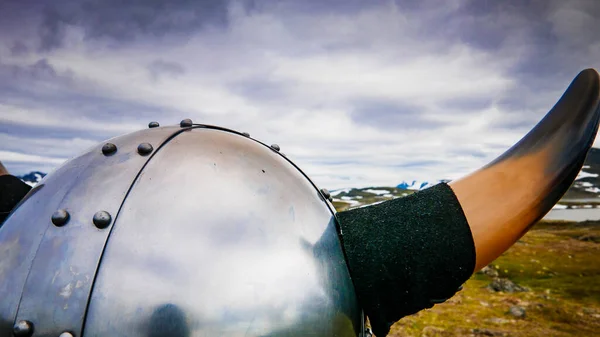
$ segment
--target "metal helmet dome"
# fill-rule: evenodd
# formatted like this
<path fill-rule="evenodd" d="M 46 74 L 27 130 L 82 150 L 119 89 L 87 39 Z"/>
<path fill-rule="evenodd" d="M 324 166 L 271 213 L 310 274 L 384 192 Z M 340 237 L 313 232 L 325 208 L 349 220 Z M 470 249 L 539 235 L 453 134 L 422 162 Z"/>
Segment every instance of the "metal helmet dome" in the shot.
<path fill-rule="evenodd" d="M 111 139 L 69 161 L 43 179 L 16 208 L 0 230 L 0 335 L 35 336 L 173 336 L 360 336 L 363 330 L 363 319 L 338 235 L 334 208 L 327 201 L 327 192 L 321 192 L 275 145 L 269 146 L 250 138 L 248 134 L 184 120 L 177 126 L 161 127 L 152 122 L 147 129 Z"/>

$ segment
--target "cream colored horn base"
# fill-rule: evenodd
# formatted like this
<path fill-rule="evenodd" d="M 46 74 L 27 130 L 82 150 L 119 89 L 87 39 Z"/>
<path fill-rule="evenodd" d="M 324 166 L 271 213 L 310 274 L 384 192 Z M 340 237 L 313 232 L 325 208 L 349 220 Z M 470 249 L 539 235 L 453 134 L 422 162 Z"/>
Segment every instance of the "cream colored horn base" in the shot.
<path fill-rule="evenodd" d="M 579 73 L 559 101 L 537 126 L 514 146 L 493 162 L 472 174 L 449 184 L 455 193 L 462 207 L 472 232 L 476 251 L 476 271 L 490 263 L 505 251 L 521 237 L 557 203 L 574 181 L 596 136 L 600 115 L 599 103 L 600 89 L 600 77 L 594 69 L 588 69 Z"/>
<path fill-rule="evenodd" d="M 543 165 L 547 160 L 548 150 L 518 158 L 512 158 L 491 167 L 476 172 L 469 176 L 449 184 L 455 193 L 462 207 L 471 229 L 476 249 L 476 264 L 475 271 L 479 270 L 487 265 L 512 246 L 540 216 L 539 209 L 547 192 L 538 187 L 547 185 L 547 176 L 538 173 L 543 171 Z"/>

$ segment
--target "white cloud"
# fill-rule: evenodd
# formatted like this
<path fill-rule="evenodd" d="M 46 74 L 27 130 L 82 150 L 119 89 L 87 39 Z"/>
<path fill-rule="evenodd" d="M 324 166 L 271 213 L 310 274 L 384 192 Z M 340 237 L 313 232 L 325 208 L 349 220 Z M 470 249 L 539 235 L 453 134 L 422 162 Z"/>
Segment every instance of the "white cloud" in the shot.
<path fill-rule="evenodd" d="M 55 158 L 40 156 L 32 155 L 28 155 L 20 153 L 7 151 L 0 151 L 0 158 L 7 162 L 36 163 L 56 164 L 57 165 L 61 164 L 66 160 L 63 158 Z"/>
<path fill-rule="evenodd" d="M 545 92 L 534 92 L 513 73 L 514 66 L 535 49 L 526 33 L 507 36 L 506 48 L 483 50 L 461 38 L 427 34 L 428 28 L 444 19 L 449 30 L 455 29 L 464 15 L 458 2 L 451 5 L 423 8 L 417 15 L 396 4 L 375 6 L 351 13 L 318 13 L 290 12 L 283 6 L 274 6 L 249 14 L 236 5 L 231 6 L 228 27 L 201 30 L 190 36 L 174 36 L 165 44 L 146 39 L 115 47 L 107 40 L 86 39 L 82 27 L 67 26 L 65 47 L 44 55 L 58 73 L 72 72 L 74 85 L 60 92 L 65 95 L 93 97 L 97 101 L 106 100 L 153 108 L 144 114 L 127 106 L 104 115 L 95 110 L 84 112 L 78 109 L 61 110 L 40 102 L 0 104 L 0 119 L 24 125 L 65 126 L 74 130 L 81 128 L 83 140 L 89 129 L 109 130 L 115 135 L 132 131 L 154 119 L 164 124 L 173 124 L 188 116 L 198 123 L 214 124 L 249 132 L 254 137 L 268 144 L 275 143 L 322 187 L 333 188 L 350 186 L 391 185 L 405 179 L 454 179 L 483 165 L 507 149 L 537 123 L 560 96 L 568 82 L 552 84 Z M 400 110 L 392 125 L 383 128 L 352 116 L 357 101 L 378 101 L 414 107 L 420 123 L 405 128 Z M 569 26 L 558 10 L 550 13 L 556 31 L 565 39 L 582 28 Z M 147 67 L 159 61 L 177 70 L 177 76 L 155 77 Z M 6 49 L 0 55 L 1 61 L 21 65 L 31 64 L 37 59 L 35 55 L 24 58 L 11 57 Z M 501 102 L 520 92 L 527 93 L 527 107 L 506 106 Z M 466 109 L 460 104 L 448 104 L 450 100 L 490 102 L 476 109 Z M 504 17 L 497 19 L 513 24 L 525 24 L 518 19 Z M 518 124 L 520 128 L 497 127 L 506 122 Z M 13 137 L 28 138 L 26 133 Z"/>
<path fill-rule="evenodd" d="M 85 136 L 86 131 L 99 130 L 104 130 L 108 129 L 123 133 L 130 132 L 137 130 L 141 126 L 137 123 L 121 123 L 118 121 L 119 115 L 114 116 L 116 121 L 103 121 L 99 123 L 88 116 L 77 115 L 77 111 L 67 110 L 58 110 L 51 106 L 44 108 L 30 108 L 1 104 L 0 102 L 0 112 L 1 110 L 0 121 L 7 123 L 26 124 L 33 125 L 37 127 L 47 127 L 62 128 L 80 131 L 82 136 Z"/>

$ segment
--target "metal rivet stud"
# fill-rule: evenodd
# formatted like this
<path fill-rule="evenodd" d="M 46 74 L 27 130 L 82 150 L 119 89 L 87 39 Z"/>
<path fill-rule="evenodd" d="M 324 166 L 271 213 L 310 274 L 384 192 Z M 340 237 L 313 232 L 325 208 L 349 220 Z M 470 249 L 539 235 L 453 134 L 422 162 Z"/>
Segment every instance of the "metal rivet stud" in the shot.
<path fill-rule="evenodd" d="M 69 220 L 70 216 L 68 212 L 67 211 L 63 209 L 58 209 L 60 210 L 55 211 L 52 216 L 51 219 L 53 224 L 58 227 L 64 226 Z"/>
<path fill-rule="evenodd" d="M 247 132 L 243 132 L 242 135 L 244 135 L 246 137 L 250 137 L 250 134 Z"/>
<path fill-rule="evenodd" d="M 151 128 L 155 128 L 160 126 L 158 122 L 154 121 L 153 121 L 149 123 L 148 127 Z"/>
<path fill-rule="evenodd" d="M 93 222 L 96 227 L 100 229 L 104 229 L 110 225 L 112 219 L 110 214 L 108 212 L 104 211 L 100 211 L 96 213 L 95 213 L 93 218 Z"/>
<path fill-rule="evenodd" d="M 322 190 L 321 188 L 321 192 L 324 197 L 329 200 L 332 201 L 332 198 L 330 193 L 327 189 L 323 188 Z"/>
<path fill-rule="evenodd" d="M 28 337 L 32 335 L 34 330 L 33 322 L 32 324 L 31 322 L 24 320 L 19 320 L 13 327 L 13 335 L 16 337 Z"/>
<path fill-rule="evenodd" d="M 280 146 L 277 144 L 273 144 L 272 143 L 271 148 L 276 151 L 280 151 Z"/>
<path fill-rule="evenodd" d="M 141 155 L 146 155 L 150 154 L 153 150 L 153 148 L 151 144 L 147 143 L 141 143 L 138 147 L 138 153 Z"/>
<path fill-rule="evenodd" d="M 102 148 L 102 153 L 107 156 L 113 154 L 117 151 L 117 148 L 115 144 L 110 143 L 106 143 Z"/>
<path fill-rule="evenodd" d="M 59 337 L 74 337 L 74 335 L 72 333 L 68 332 L 64 332 L 60 334 Z"/>
<path fill-rule="evenodd" d="M 180 124 L 181 127 L 191 127 L 193 123 L 191 119 L 185 119 L 181 121 Z"/>

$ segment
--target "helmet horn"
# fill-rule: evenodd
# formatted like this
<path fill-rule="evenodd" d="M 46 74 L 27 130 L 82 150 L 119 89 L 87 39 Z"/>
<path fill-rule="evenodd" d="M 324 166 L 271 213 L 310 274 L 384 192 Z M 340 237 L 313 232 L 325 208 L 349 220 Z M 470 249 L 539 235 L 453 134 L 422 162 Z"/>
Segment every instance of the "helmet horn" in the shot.
<path fill-rule="evenodd" d="M 463 210 L 472 233 L 476 251 L 476 270 L 483 268 L 506 250 L 520 238 L 556 204 L 575 180 L 594 141 L 598 128 L 600 112 L 599 106 L 600 82 L 598 73 L 593 69 L 586 69 L 578 74 L 560 99 L 544 118 L 523 138 L 506 152 L 486 166 L 467 176 L 449 184 L 456 196 Z"/>

